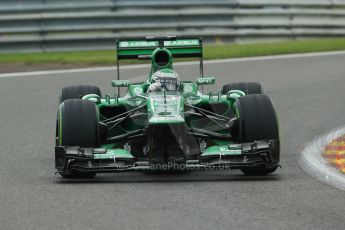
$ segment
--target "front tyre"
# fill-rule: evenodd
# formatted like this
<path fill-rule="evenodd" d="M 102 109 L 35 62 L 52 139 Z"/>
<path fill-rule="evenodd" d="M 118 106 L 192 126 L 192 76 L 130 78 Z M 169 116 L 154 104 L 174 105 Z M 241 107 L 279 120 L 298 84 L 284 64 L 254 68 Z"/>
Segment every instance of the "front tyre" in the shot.
<path fill-rule="evenodd" d="M 235 106 L 237 109 L 238 114 L 240 118 L 240 139 L 242 143 L 253 142 L 259 140 L 272 140 L 274 139 L 279 140 L 279 136 L 278 123 L 276 115 L 271 99 L 266 95 L 260 94 L 262 95 L 250 95 L 241 97 L 236 101 Z M 241 169 L 242 172 L 247 175 L 265 175 L 274 172 L 277 168 L 277 166 L 270 167 L 266 165 L 259 165 L 261 166 L 250 167 Z M 279 163 L 280 157 L 279 146 L 278 150 L 272 154 L 274 165 L 276 165 Z"/>
<path fill-rule="evenodd" d="M 99 140 L 98 121 L 99 121 L 97 108 L 94 102 L 85 100 L 77 99 L 69 99 L 61 103 L 59 108 L 57 130 L 57 145 L 64 146 L 78 146 L 82 148 L 95 148 L 99 147 Z M 60 174 L 65 178 L 89 178 L 94 177 L 97 173 L 89 172 L 81 172 L 72 170 L 69 174 Z"/>

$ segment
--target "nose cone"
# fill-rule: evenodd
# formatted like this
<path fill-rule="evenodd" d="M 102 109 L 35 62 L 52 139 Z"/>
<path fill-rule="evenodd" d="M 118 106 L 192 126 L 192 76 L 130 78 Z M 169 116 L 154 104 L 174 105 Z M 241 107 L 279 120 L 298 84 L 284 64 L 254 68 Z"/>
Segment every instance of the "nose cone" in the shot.
<path fill-rule="evenodd" d="M 183 111 L 183 97 L 180 95 L 170 95 L 168 94 L 164 96 L 164 92 L 159 92 L 155 93 L 151 93 L 148 100 L 148 104 L 149 124 L 177 124 L 185 122 L 183 115 L 182 117 Z"/>

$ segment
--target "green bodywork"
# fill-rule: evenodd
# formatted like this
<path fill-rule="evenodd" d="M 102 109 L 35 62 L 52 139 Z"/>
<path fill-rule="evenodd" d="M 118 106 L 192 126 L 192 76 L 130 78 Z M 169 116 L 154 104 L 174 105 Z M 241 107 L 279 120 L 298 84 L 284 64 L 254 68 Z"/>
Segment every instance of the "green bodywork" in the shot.
<path fill-rule="evenodd" d="M 227 145 L 222 145 L 212 146 L 206 149 L 204 153 L 203 154 L 204 156 L 217 155 L 225 156 L 230 155 L 241 155 L 242 153 L 241 145 L 235 144 L 231 144 Z"/>
<path fill-rule="evenodd" d="M 135 116 L 125 122 L 119 121 L 117 125 L 113 123 L 109 127 L 107 137 L 110 138 L 123 135 L 140 130 L 152 125 L 167 124 L 186 124 L 188 127 L 200 129 L 210 130 L 215 133 L 224 134 L 229 134 L 229 130 L 217 127 L 216 123 L 204 119 L 185 115 L 193 112 L 193 107 L 208 108 L 214 105 L 225 107 L 220 115 L 231 118 L 229 114 L 238 114 L 234 105 L 235 101 L 240 97 L 245 95 L 243 91 L 235 90 L 231 91 L 227 94 L 215 93 L 203 93 L 200 88 L 206 85 L 215 83 L 215 78 L 202 76 L 196 79 L 196 82 L 186 81 L 182 81 L 178 91 L 171 92 L 164 90 L 160 92 L 152 92 L 148 93 L 147 90 L 151 82 L 153 73 L 161 69 L 173 69 L 173 59 L 181 57 L 202 57 L 202 45 L 199 39 L 182 39 L 173 41 L 164 41 L 163 44 L 158 41 L 119 41 L 117 45 L 118 47 L 118 59 L 136 59 L 141 58 L 150 59 L 151 63 L 151 68 L 145 81 L 136 83 L 125 80 L 112 80 L 112 87 L 122 87 L 127 89 L 126 95 L 120 96 L 115 94 L 114 96 L 106 95 L 102 98 L 92 94 L 84 96 L 83 99 L 94 101 L 99 109 L 99 122 L 108 122 L 112 117 L 117 116 L 125 111 L 130 111 L 139 107 L 141 108 L 136 118 Z M 106 153 L 98 154 L 94 154 L 94 159 L 134 158 L 126 141 L 120 141 L 112 144 L 104 144 L 100 147 L 106 149 Z M 219 152 L 225 155 L 236 155 L 241 154 L 241 150 L 230 138 L 226 140 L 213 140 L 211 146 L 206 145 L 201 154 L 206 155 L 219 154 Z M 164 63 L 157 62 L 157 55 L 164 55 Z M 147 114 L 141 117 L 140 112 Z"/>
<path fill-rule="evenodd" d="M 116 158 L 129 158 L 127 159 L 133 158 L 133 157 L 128 150 L 120 149 L 107 149 L 106 153 L 98 153 L 100 154 L 95 153 L 94 155 L 94 159 L 115 159 L 116 161 Z"/>
<path fill-rule="evenodd" d="M 174 170 L 240 169 L 247 174 L 251 174 L 254 170 L 257 176 L 273 172 L 279 165 L 279 137 L 275 138 L 275 126 L 270 127 L 266 120 L 254 120 L 265 115 L 264 111 L 270 109 L 269 104 L 266 109 L 260 101 L 269 102 L 266 95 L 248 95 L 240 90 L 224 90 L 227 89 L 243 89 L 249 94 L 256 94 L 238 84 L 226 85 L 221 92 L 211 92 L 205 93 L 204 88 L 215 83 L 215 77 L 203 75 L 202 39 L 198 38 L 180 38 L 165 36 L 163 37 L 149 37 L 116 42 L 117 52 L 117 79 L 110 82 L 117 93 L 107 94 L 102 97 L 99 87 L 93 86 L 76 86 L 68 87 L 61 92 L 72 92 L 68 99 L 61 101 L 56 127 L 55 166 L 56 172 L 67 178 L 91 177 L 98 173 L 106 173 L 151 170 Z M 150 68 L 145 72 L 146 78 L 138 82 L 120 79 L 119 61 L 124 59 L 147 60 L 151 62 Z M 186 81 L 182 72 L 176 73 L 173 63 L 175 58 L 198 58 L 200 62 L 200 73 L 195 75 L 195 81 Z M 256 132 L 264 135 L 250 136 L 251 129 Z M 266 128 L 269 139 L 265 139 Z M 258 110 L 258 115 L 253 114 Z"/>

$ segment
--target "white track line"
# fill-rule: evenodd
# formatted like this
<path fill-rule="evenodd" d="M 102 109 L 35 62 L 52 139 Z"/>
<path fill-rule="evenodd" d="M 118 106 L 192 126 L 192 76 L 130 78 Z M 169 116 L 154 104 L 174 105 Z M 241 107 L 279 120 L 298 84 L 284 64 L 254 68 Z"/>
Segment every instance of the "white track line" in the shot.
<path fill-rule="evenodd" d="M 313 57 L 328 56 L 341 55 L 345 55 L 345 51 L 333 51 L 331 52 L 319 52 L 299 54 L 276 55 L 270 56 L 266 56 L 243 58 L 236 58 L 226 59 L 210 60 L 203 62 L 206 64 L 229 63 L 240 62 L 254 61 L 271 60 L 275 60 L 297 58 Z M 59 74 L 78 73 L 88 72 L 107 71 L 115 71 L 117 67 L 93 67 L 91 68 L 68 69 L 64 70 L 54 70 L 42 71 L 26 72 L 8 73 L 0 74 L 0 78 L 4 78 L 24 76 L 28 76 L 51 75 Z M 121 67 L 121 70 L 126 70 L 142 68 L 149 66 L 141 63 L 140 65 L 126 65 Z M 180 66 L 185 66 L 198 64 L 200 62 L 194 61 L 192 62 L 181 62 L 174 64 Z"/>
<path fill-rule="evenodd" d="M 321 156 L 325 148 L 330 142 L 339 137 L 345 134 L 345 127 L 343 127 L 333 131 L 330 133 L 319 137 L 307 144 L 305 148 L 302 152 L 299 160 L 300 164 L 303 169 L 314 177 L 320 180 L 341 190 L 345 190 L 345 174 L 342 173 L 337 169 L 328 164 L 326 160 Z"/>

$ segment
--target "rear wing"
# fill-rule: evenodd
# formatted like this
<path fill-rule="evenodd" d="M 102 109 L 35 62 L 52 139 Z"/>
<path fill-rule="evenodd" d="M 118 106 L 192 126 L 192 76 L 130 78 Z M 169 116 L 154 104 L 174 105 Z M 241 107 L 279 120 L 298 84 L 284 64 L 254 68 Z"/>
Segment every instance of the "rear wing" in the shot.
<path fill-rule="evenodd" d="M 171 54 L 173 58 L 199 58 L 200 62 L 200 76 L 203 77 L 203 49 L 202 38 L 198 37 L 185 37 L 167 36 L 163 36 L 159 37 L 151 36 L 153 37 L 138 38 L 123 40 L 121 39 L 116 41 L 117 57 L 117 79 L 120 80 L 120 74 L 119 61 L 122 60 L 136 59 L 139 60 L 143 57 L 151 55 L 156 48 L 163 48 L 168 49 Z"/>
<path fill-rule="evenodd" d="M 124 40 L 116 40 L 117 54 L 117 60 L 130 59 L 138 59 L 142 56 L 151 55 L 154 50 L 158 48 L 167 48 L 174 58 L 202 58 L 202 52 L 203 54 L 202 45 L 202 39 L 200 38 L 182 37 L 178 38 L 175 36 L 166 36 L 162 37 L 150 37 L 134 39 Z"/>

